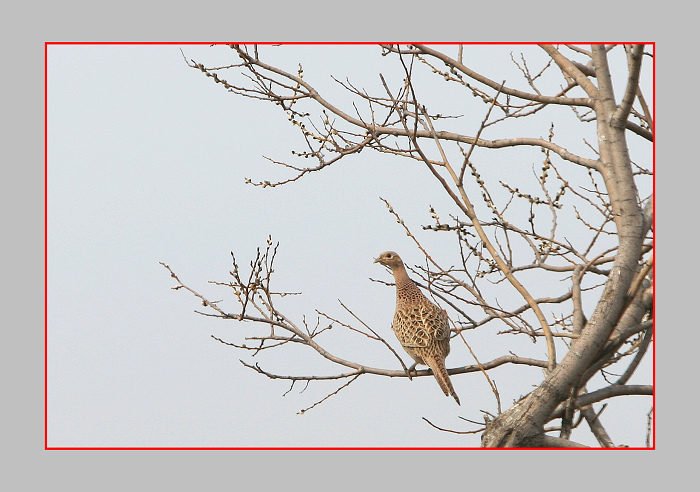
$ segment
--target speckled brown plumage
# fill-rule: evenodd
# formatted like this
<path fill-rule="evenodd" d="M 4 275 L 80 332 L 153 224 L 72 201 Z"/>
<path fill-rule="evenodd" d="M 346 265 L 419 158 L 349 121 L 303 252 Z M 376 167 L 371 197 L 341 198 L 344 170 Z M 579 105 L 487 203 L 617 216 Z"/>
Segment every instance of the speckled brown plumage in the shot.
<path fill-rule="evenodd" d="M 375 261 L 390 268 L 395 278 L 396 290 L 396 308 L 392 328 L 402 346 L 417 364 L 427 365 L 432 371 L 440 387 L 447 396 L 451 395 L 460 404 L 459 399 L 453 387 L 446 369 L 445 360 L 450 351 L 449 340 L 450 331 L 448 318 L 444 311 L 430 301 L 407 275 L 405 268 L 401 259 L 395 252 L 388 251 L 381 254 Z"/>

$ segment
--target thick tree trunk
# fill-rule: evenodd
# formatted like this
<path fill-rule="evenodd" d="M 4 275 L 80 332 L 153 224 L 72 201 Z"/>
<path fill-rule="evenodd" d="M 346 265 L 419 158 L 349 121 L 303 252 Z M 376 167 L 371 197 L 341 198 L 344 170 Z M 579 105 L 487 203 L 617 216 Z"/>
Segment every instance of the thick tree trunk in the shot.
<path fill-rule="evenodd" d="M 639 268 L 643 235 L 644 218 L 639 205 L 625 138 L 625 123 L 627 115 L 622 104 L 616 105 L 604 46 L 593 46 L 593 56 L 598 86 L 597 90 L 588 92 L 594 103 L 597 120 L 601 172 L 610 198 L 611 208 L 618 231 L 619 244 L 616 258 L 600 300 L 593 314 L 578 338 L 573 341 L 571 348 L 559 365 L 548 374 L 540 386 L 511 408 L 488 425 L 482 439 L 483 447 L 531 447 L 564 445 L 560 440 L 554 441 L 543 434 L 543 429 L 557 405 L 583 386 L 592 374 L 588 369 L 595 364 L 609 340 L 623 314 L 635 316 L 637 322 L 641 321 L 643 310 L 624 311 L 629 304 L 628 290 Z M 635 47 L 630 57 L 639 56 L 641 50 Z M 632 67 L 630 83 L 636 84 Z"/>

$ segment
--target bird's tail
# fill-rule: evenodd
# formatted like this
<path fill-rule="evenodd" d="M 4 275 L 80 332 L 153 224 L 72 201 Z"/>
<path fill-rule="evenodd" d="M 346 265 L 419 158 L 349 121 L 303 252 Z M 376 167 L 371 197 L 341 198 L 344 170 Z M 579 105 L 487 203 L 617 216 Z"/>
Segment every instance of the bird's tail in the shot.
<path fill-rule="evenodd" d="M 444 362 L 441 359 L 434 358 L 425 361 L 426 363 L 431 369 L 440 387 L 446 396 L 452 396 L 459 406 L 460 404 L 461 406 L 459 398 L 456 393 L 452 384 Z"/>

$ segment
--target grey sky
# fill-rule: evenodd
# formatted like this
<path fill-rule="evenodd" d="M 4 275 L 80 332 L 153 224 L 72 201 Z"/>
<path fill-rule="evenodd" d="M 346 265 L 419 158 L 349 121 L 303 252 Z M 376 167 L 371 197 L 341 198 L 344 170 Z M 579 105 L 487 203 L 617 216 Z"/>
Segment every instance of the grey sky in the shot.
<path fill-rule="evenodd" d="M 452 377 L 463 406 L 443 396 L 432 377 L 410 380 L 366 376 L 304 415 L 297 414 L 335 389 L 339 383 L 313 383 L 303 392 L 299 383 L 285 396 L 289 382 L 270 380 L 240 365 L 239 357 L 281 374 L 339 373 L 309 350 L 291 350 L 254 359 L 209 337 L 236 341 L 266 328 L 203 317 L 192 312 L 202 306 L 185 291 L 173 291 L 174 282 L 159 262 L 168 263 L 185 284 L 235 310 L 227 291 L 207 283 L 211 280 L 227 281 L 231 250 L 244 266 L 270 234 L 280 245 L 276 267 L 278 290 L 302 291 L 304 295 L 284 298 L 285 313 L 315 322 L 314 308 L 350 322 L 338 298 L 399 348 L 389 329 L 393 309 L 394 291 L 368 278 L 389 280 L 388 274 L 371 260 L 387 248 L 400 252 L 407 264 L 421 263 L 421 256 L 378 198 L 387 198 L 426 245 L 447 255 L 453 246 L 440 235 L 421 232 L 421 225 L 430 223 L 429 204 L 446 215 L 452 210 L 425 168 L 392 156 L 362 153 L 286 186 L 262 189 L 245 184 L 244 179 L 275 181 L 290 176 L 261 157 L 285 160 L 301 139 L 277 107 L 229 94 L 197 71 L 187 67 L 180 53 L 210 65 L 235 63 L 235 53 L 223 46 L 97 46 L 51 45 L 48 54 L 48 446 L 192 446 L 203 447 L 298 446 L 479 446 L 478 435 L 466 436 L 436 431 L 420 418 L 457 430 L 474 430 L 457 416 L 481 421 L 481 410 L 494 411 L 494 400 L 482 376 L 475 374 Z M 292 70 L 302 61 L 306 80 L 333 95 L 344 96 L 329 74 L 371 91 L 379 86 L 379 70 L 394 84 L 401 79 L 400 67 L 373 46 L 264 47 L 265 51 Z M 610 404 L 604 415 L 615 442 L 643 446 L 645 417 L 652 404 L 647 396 Z M 521 337 L 476 331 L 467 337 L 482 362 L 515 350 L 519 355 L 544 358 L 546 349 Z M 351 360 L 396 369 L 394 356 L 345 332 L 328 338 L 328 347 Z M 533 368 L 503 368 L 492 372 L 506 407 L 541 381 L 542 373 Z M 488 172 L 503 173 L 504 181 L 530 175 L 541 160 L 541 152 L 516 153 L 481 156 Z M 507 53 L 527 48 L 499 46 L 481 56 L 475 49 L 472 63 L 511 81 L 518 76 Z M 483 118 L 483 107 L 461 100 L 463 118 L 454 122 L 473 130 Z M 474 363 L 465 347 L 454 345 L 447 367 Z M 585 151 L 578 127 L 566 140 L 572 151 Z M 438 84 L 430 100 L 449 109 L 450 100 Z M 646 384 L 652 380 L 648 363 L 631 382 Z M 502 296 L 505 307 L 520 305 L 517 296 Z M 535 136 L 546 136 L 547 126 L 543 121 Z M 574 432 L 573 438 L 592 445 L 596 443 Z"/>

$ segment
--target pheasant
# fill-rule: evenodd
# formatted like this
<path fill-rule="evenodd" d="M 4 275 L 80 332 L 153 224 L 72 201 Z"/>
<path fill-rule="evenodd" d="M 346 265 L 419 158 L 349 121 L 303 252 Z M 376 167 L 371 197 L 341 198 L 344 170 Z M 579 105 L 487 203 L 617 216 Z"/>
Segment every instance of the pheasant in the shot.
<path fill-rule="evenodd" d="M 460 401 L 450 380 L 445 364 L 445 360 L 450 351 L 449 340 L 450 330 L 447 316 L 443 310 L 428 300 L 415 283 L 408 276 L 402 260 L 395 252 L 387 251 L 382 253 L 374 262 L 389 267 L 394 275 L 396 290 L 396 306 L 392 329 L 404 349 L 415 362 L 408 371 L 413 370 L 417 364 L 427 365 L 432 371 L 440 387 L 447 397 L 451 395 L 459 405 Z"/>

